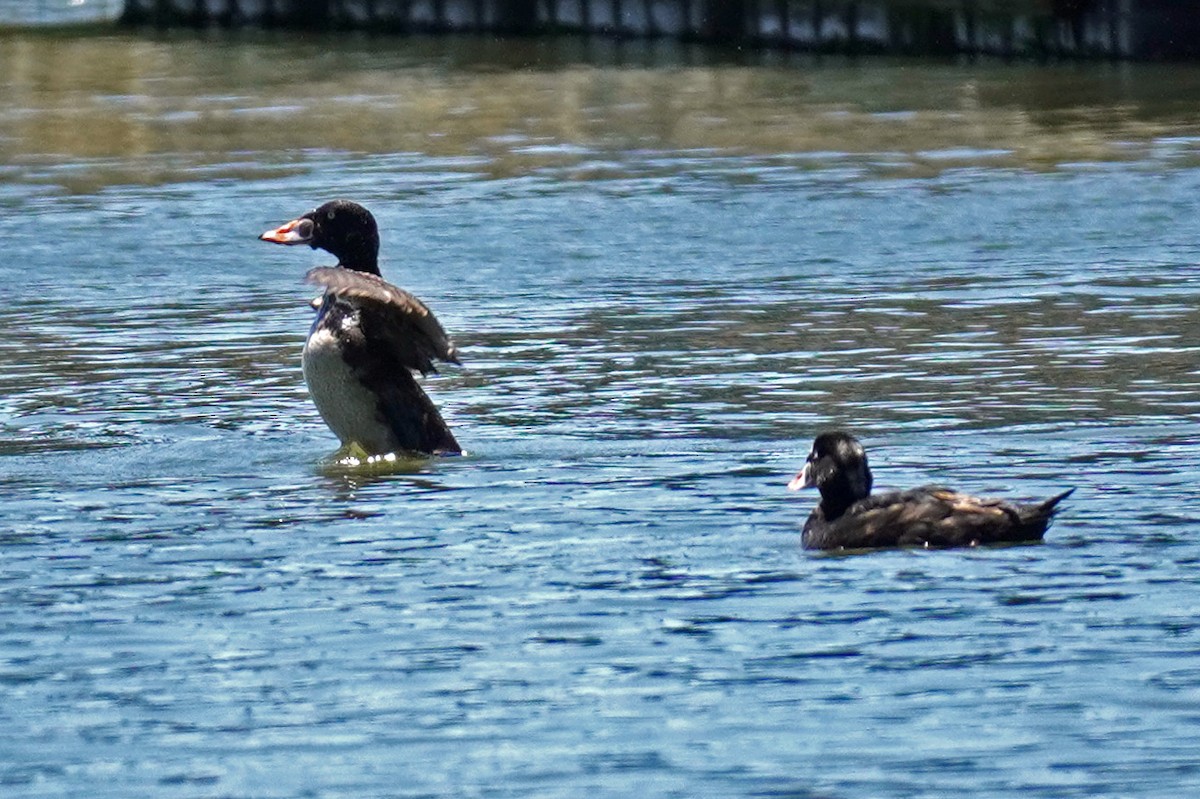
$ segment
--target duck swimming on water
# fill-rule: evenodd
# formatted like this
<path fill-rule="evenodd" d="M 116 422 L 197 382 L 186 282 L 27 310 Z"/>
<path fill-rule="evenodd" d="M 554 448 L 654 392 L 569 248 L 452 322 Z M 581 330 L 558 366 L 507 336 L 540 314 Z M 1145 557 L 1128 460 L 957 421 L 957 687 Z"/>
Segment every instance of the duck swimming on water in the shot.
<path fill-rule="evenodd" d="M 914 546 L 948 547 L 1041 541 L 1059 503 L 1073 492 L 1073 488 L 1039 503 L 1012 503 L 996 499 L 979 498 L 934 486 L 871 495 L 872 477 L 864 447 L 852 436 L 842 432 L 824 432 L 816 438 L 802 471 L 788 484 L 789 491 L 816 486 L 822 498 L 803 526 L 802 543 L 806 549 L 829 550 Z"/>
<path fill-rule="evenodd" d="M 415 296 L 383 280 L 378 267 L 379 237 L 376 221 L 367 208 L 347 200 L 334 200 L 263 234 L 259 239 L 285 245 L 305 244 L 338 257 L 338 266 L 310 269 L 305 281 L 325 287 L 324 295 L 314 303 L 318 311 L 303 349 L 302 364 L 307 387 L 322 418 L 344 445 L 356 444 L 370 455 L 407 451 L 429 454 L 460 454 L 461 448 L 432 401 L 419 386 L 413 372 L 436 373 L 435 360 L 459 364 L 457 350 L 432 312 Z"/>

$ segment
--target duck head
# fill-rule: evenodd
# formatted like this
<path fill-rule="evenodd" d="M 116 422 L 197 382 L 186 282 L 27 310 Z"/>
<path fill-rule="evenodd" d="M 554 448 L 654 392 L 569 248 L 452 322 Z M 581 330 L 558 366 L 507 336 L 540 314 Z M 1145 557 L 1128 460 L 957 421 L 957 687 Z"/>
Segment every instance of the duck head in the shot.
<path fill-rule="evenodd" d="M 864 448 L 853 436 L 842 432 L 825 432 L 817 436 L 803 468 L 788 484 L 788 490 L 816 487 L 820 492 L 826 517 L 829 521 L 839 516 L 853 503 L 870 495 L 873 479 Z"/>
<path fill-rule="evenodd" d="M 260 234 L 260 240 L 287 245 L 306 244 L 315 249 L 323 249 L 338 258 L 341 267 L 378 275 L 379 234 L 375 219 L 365 207 L 348 200 L 333 200 L 276 228 Z"/>

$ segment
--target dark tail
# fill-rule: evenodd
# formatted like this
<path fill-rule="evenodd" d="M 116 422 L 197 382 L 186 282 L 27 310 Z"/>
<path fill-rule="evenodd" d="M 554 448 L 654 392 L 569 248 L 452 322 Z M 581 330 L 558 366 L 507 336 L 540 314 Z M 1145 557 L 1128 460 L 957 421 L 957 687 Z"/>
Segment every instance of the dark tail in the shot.
<path fill-rule="evenodd" d="M 1075 488 L 1073 487 L 1044 501 L 1037 506 L 1037 511 L 1039 515 L 1052 516 L 1056 510 L 1056 506 L 1074 492 Z"/>
<path fill-rule="evenodd" d="M 1031 538 L 1042 538 L 1056 511 L 1059 503 L 1073 493 L 1075 489 L 1071 488 L 1040 503 L 1021 506 L 1019 514 L 1021 518 L 1021 530 Z"/>

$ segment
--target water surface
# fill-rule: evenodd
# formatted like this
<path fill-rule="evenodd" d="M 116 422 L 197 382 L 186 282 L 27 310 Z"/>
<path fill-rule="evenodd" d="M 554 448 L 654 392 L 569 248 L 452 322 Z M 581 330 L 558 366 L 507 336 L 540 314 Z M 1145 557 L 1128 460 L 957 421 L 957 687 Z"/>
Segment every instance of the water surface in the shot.
<path fill-rule="evenodd" d="M 359 797 L 423 796 L 1180 797 L 1200 787 L 1196 523 L 1200 168 L 1199 71 L 1184 67 L 972 65 L 736 58 L 665 46 L 254 36 L 5 37 L 0 48 L 0 241 L 9 319 L 0 342 L 0 541 L 0 784 L 18 796 Z M 470 454 L 376 474 L 323 465 L 336 444 L 306 399 L 297 357 L 311 314 L 300 275 L 327 255 L 265 246 L 255 235 L 334 195 L 368 204 L 383 226 L 385 275 L 426 299 L 462 348 L 465 363 L 425 382 Z M 938 481 L 978 492 L 1029 498 L 1078 487 L 1043 546 L 815 557 L 799 550 L 799 526 L 814 498 L 783 491 L 819 429 L 850 428 L 867 443 L 880 487 Z"/>

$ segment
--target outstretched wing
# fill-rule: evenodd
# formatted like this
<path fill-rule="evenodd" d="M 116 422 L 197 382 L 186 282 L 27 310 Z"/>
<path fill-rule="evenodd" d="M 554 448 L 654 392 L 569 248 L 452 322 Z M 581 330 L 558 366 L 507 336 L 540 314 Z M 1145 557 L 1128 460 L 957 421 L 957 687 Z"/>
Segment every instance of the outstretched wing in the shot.
<path fill-rule="evenodd" d="M 432 312 L 414 295 L 389 283 L 378 276 L 339 267 L 319 267 L 311 270 L 304 276 L 307 282 L 322 286 L 335 297 L 350 303 L 358 309 L 364 333 L 373 341 L 385 342 L 404 366 L 426 374 L 437 371 L 433 364 L 434 359 L 460 364 L 456 348 Z"/>

